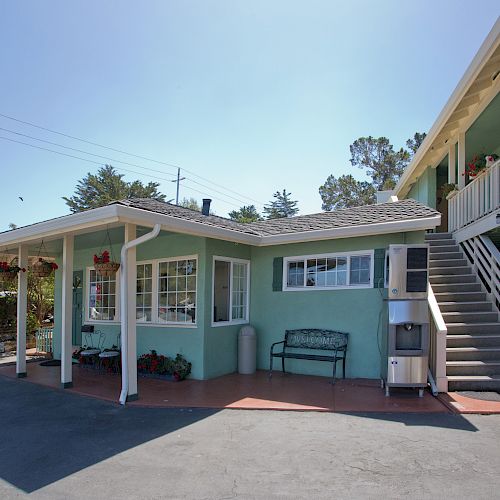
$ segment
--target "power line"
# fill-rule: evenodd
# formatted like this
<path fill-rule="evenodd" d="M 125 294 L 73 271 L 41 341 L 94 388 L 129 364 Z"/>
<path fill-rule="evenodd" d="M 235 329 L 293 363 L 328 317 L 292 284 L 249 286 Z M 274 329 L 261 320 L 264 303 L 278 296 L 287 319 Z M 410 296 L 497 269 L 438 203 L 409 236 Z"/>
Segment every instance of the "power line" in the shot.
<path fill-rule="evenodd" d="M 163 175 L 168 175 L 172 177 L 177 177 L 176 175 L 166 172 L 137 164 L 126 162 L 109 157 L 100 155 L 76 148 L 75 148 L 36 137 L 1 127 L 0 130 L 47 144 L 96 157 L 138 168 L 149 171 L 159 173 Z M 187 180 L 221 195 L 234 200 L 244 205 L 246 202 L 233 196 L 220 191 L 197 181 L 193 179 L 187 178 Z M 179 194 L 177 188 L 177 201 Z M 176 182 L 174 179 L 170 182 Z M 182 180 L 186 179 L 185 176 Z"/>
<path fill-rule="evenodd" d="M 68 157 L 82 161 L 102 166 L 102 163 L 92 160 L 54 150 L 40 146 L 32 144 L 6 137 L 0 135 L 0 139 L 27 146 L 37 149 Z M 166 181 L 170 181 L 170 179 L 166 179 L 161 177 L 155 176 L 148 174 L 139 172 L 121 167 L 117 167 L 116 170 L 131 173 L 148 177 L 159 180 Z M 239 205 L 227 201 L 216 197 L 212 197 L 226 204 L 234 206 L 239 208 Z M 185 186 L 186 188 L 204 195 L 208 194 L 190 186 Z"/>
<path fill-rule="evenodd" d="M 95 142 L 48 128 L 31 122 L 26 121 L 7 115 L 0 113 L 1 117 L 43 130 L 68 138 L 89 144 L 95 146 L 130 156 L 163 165 L 175 168 L 180 168 L 180 166 L 175 164 L 162 161 L 151 158 L 145 156 L 132 153 Z M 183 168 L 184 171 L 189 173 L 194 176 L 219 187 L 227 191 L 231 191 L 241 197 L 263 206 L 266 204 L 228 188 L 185 168 Z"/>

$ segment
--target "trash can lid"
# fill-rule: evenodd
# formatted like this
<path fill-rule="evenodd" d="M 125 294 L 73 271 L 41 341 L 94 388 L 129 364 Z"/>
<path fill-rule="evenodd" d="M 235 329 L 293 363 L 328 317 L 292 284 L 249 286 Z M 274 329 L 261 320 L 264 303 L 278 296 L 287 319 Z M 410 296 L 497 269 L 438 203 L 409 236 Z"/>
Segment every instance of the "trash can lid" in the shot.
<path fill-rule="evenodd" d="M 242 336 L 255 336 L 256 334 L 254 327 L 253 327 L 249 325 L 244 325 L 240 330 L 239 335 Z"/>

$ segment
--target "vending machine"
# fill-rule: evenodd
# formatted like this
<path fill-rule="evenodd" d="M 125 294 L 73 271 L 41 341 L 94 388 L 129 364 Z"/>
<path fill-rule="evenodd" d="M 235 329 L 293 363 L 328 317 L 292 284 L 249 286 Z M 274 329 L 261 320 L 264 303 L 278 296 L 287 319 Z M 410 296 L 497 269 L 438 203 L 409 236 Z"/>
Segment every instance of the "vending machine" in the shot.
<path fill-rule="evenodd" d="M 429 250 L 426 244 L 416 245 L 389 245 L 388 257 L 389 274 L 388 283 L 388 319 L 385 347 L 383 351 L 382 365 L 383 369 L 382 382 L 385 387 L 386 396 L 390 396 L 390 387 L 410 387 L 419 389 L 419 396 L 423 397 L 423 390 L 427 385 L 429 346 L 428 278 L 428 260 Z"/>

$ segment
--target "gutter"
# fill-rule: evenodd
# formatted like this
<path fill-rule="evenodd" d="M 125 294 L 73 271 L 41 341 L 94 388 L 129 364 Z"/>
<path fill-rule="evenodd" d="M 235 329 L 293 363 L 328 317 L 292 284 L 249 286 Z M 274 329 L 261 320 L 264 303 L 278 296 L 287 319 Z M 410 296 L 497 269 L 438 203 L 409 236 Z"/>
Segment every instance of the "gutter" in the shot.
<path fill-rule="evenodd" d="M 121 250 L 121 255 L 120 264 L 122 271 L 120 275 L 120 285 L 121 289 L 120 304 L 121 341 L 122 361 L 122 388 L 119 400 L 120 404 L 125 405 L 129 389 L 128 376 L 128 314 L 129 310 L 128 305 L 128 274 L 127 270 L 128 258 L 128 250 L 141 244 L 157 237 L 161 228 L 160 224 L 156 224 L 151 232 L 124 244 Z"/>

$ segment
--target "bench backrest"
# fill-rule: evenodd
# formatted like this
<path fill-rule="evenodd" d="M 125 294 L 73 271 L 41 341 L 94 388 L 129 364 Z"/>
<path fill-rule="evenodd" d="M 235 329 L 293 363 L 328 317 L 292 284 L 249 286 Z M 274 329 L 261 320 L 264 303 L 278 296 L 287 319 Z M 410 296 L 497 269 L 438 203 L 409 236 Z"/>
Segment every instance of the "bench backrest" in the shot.
<path fill-rule="evenodd" d="M 296 329 L 294 330 L 286 330 L 285 335 L 285 347 L 330 350 L 335 350 L 347 347 L 348 339 L 348 333 L 334 331 L 321 329 Z"/>

